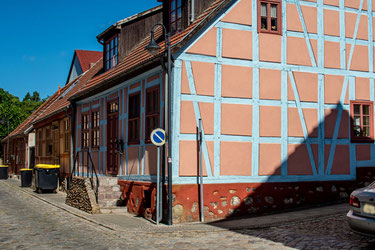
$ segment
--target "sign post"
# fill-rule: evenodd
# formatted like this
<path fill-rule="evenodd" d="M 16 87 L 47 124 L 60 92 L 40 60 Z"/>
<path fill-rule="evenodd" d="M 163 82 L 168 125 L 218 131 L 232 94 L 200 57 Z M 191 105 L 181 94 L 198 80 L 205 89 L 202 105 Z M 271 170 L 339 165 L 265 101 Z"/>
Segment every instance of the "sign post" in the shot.
<path fill-rule="evenodd" d="M 160 146 L 164 145 L 166 141 L 166 135 L 164 130 L 159 128 L 153 130 L 150 137 L 153 144 L 157 146 L 157 195 L 156 200 L 157 198 L 156 207 L 156 225 L 157 223 L 158 225 L 162 218 L 162 189 L 160 179 Z"/>

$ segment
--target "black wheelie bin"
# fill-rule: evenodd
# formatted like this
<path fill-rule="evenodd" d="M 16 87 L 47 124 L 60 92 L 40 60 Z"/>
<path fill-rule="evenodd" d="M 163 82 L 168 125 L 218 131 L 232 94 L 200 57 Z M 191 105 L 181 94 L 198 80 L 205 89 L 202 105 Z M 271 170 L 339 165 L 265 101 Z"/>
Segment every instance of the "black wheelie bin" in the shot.
<path fill-rule="evenodd" d="M 39 194 L 46 190 L 56 192 L 58 184 L 59 175 L 59 171 L 60 165 L 40 164 L 39 164 L 34 167 L 35 173 L 35 184 L 36 190 Z"/>

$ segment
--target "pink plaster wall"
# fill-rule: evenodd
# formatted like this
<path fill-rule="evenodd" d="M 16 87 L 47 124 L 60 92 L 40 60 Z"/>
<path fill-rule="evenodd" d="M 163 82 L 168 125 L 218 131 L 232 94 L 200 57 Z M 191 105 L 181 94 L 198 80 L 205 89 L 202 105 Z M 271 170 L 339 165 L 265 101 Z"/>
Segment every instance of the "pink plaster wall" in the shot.
<path fill-rule="evenodd" d="M 281 36 L 265 33 L 259 33 L 259 57 L 260 61 L 279 62 L 281 62 Z"/>
<path fill-rule="evenodd" d="M 293 72 L 293 74 L 296 85 L 300 100 L 302 101 L 311 102 L 317 102 L 318 98 L 318 75 L 314 73 L 297 72 Z M 288 100 L 295 100 L 295 99 L 289 76 L 288 77 Z"/>
<path fill-rule="evenodd" d="M 195 176 L 199 175 L 199 165 L 198 146 L 197 141 L 180 141 L 179 147 L 180 151 L 179 168 L 179 176 Z M 213 170 L 214 162 L 214 142 L 207 142 L 207 146 L 211 168 L 212 173 L 214 174 L 214 168 Z M 207 177 L 207 173 L 204 155 L 202 161 L 203 175 Z"/>
<path fill-rule="evenodd" d="M 317 8 L 315 7 L 305 6 L 301 6 L 302 13 L 304 18 L 308 34 L 309 33 L 317 33 Z"/>
<path fill-rule="evenodd" d="M 196 92 L 199 95 L 209 95 L 213 96 L 214 94 L 214 88 L 215 68 L 215 64 L 211 63 L 197 62 L 191 62 Z"/>
<path fill-rule="evenodd" d="M 130 90 L 134 89 L 138 87 L 140 87 L 140 82 L 133 84 L 130 86 Z"/>
<path fill-rule="evenodd" d="M 128 150 L 128 175 L 135 175 L 139 174 L 139 147 L 129 147 Z"/>
<path fill-rule="evenodd" d="M 236 23 L 238 24 L 251 25 L 252 23 L 252 1 L 250 0 L 240 0 L 229 12 L 229 13 L 224 16 L 222 20 L 224 22 Z"/>
<path fill-rule="evenodd" d="M 248 59 L 252 59 L 252 32 L 248 31 L 244 31 L 231 29 L 223 29 L 223 35 L 222 42 L 223 40 L 222 56 L 225 57 L 231 58 Z"/>
<path fill-rule="evenodd" d="M 368 65 L 369 60 L 368 53 L 368 46 L 356 45 L 354 48 L 353 54 L 350 67 L 351 70 L 366 71 L 368 72 L 369 68 L 369 63 Z M 347 65 L 348 63 L 349 57 L 351 49 L 351 44 L 347 44 L 346 47 L 346 55 Z"/>
<path fill-rule="evenodd" d="M 202 122 L 205 135 L 206 134 L 213 134 L 214 130 L 214 104 L 212 103 L 204 103 L 200 102 L 198 104 L 200 111 Z"/>
<path fill-rule="evenodd" d="M 186 69 L 186 65 L 184 61 L 182 61 L 182 66 L 181 73 L 182 71 L 181 80 L 181 93 L 184 94 L 189 94 L 191 93 L 190 90 L 187 74 Z"/>
<path fill-rule="evenodd" d="M 211 29 L 192 46 L 187 52 L 187 53 L 200 54 L 212 56 L 216 56 L 217 33 L 217 28 L 214 27 Z"/>
<path fill-rule="evenodd" d="M 324 34 L 329 35 L 336 36 L 340 36 L 340 12 L 335 10 L 332 10 L 324 9 Z"/>
<path fill-rule="evenodd" d="M 337 109 L 333 109 L 329 110 L 325 109 L 324 114 L 325 112 L 325 137 L 328 138 L 332 138 L 334 133 L 334 130 L 337 118 L 338 111 Z M 349 114 L 347 111 L 343 111 L 338 135 L 338 138 L 348 138 L 349 136 Z"/>
<path fill-rule="evenodd" d="M 260 143 L 259 146 L 259 175 L 280 175 L 281 173 L 281 145 L 279 144 L 268 144 Z"/>
<path fill-rule="evenodd" d="M 357 14 L 348 12 L 345 12 L 345 33 L 346 37 L 353 38 L 356 22 Z"/>
<path fill-rule="evenodd" d="M 332 162 L 331 174 L 338 174 L 336 175 L 345 174 L 350 174 L 350 165 L 349 146 L 347 145 L 336 145 L 335 153 L 333 163 Z"/>
<path fill-rule="evenodd" d="M 323 3 L 328 5 L 339 6 L 339 2 L 341 1 L 338 0 L 324 0 Z"/>
<path fill-rule="evenodd" d="M 147 81 L 147 83 L 153 82 L 154 81 L 158 79 L 159 79 L 159 74 L 155 74 L 155 75 L 148 77 L 146 81 Z"/>
<path fill-rule="evenodd" d="M 231 97 L 248 98 L 252 98 L 252 76 L 253 72 L 252 68 L 237 66 L 226 65 L 222 65 L 222 86 L 221 95 L 224 97 Z"/>
<path fill-rule="evenodd" d="M 289 30 L 303 32 L 303 30 L 297 8 L 295 4 L 288 3 L 286 4 L 287 8 L 286 10 L 287 16 L 287 30 Z"/>
<path fill-rule="evenodd" d="M 324 93 L 325 103 L 331 104 L 335 104 L 339 103 L 341 94 L 341 90 L 343 85 L 344 80 L 344 76 L 327 75 L 327 73 L 324 77 L 325 84 L 324 85 Z"/>
<path fill-rule="evenodd" d="M 303 131 L 299 115 L 298 110 L 297 108 L 288 108 L 288 136 L 297 137 L 303 137 Z M 310 137 L 317 137 L 318 135 L 318 127 L 317 110 L 315 109 L 308 109 L 306 108 L 302 110 L 304 117 L 308 135 Z"/>
<path fill-rule="evenodd" d="M 144 163 L 145 165 L 144 171 L 145 171 L 144 175 L 156 175 L 157 173 L 157 147 L 155 146 L 146 146 L 145 149 Z"/>
<path fill-rule="evenodd" d="M 359 161 L 371 160 L 371 150 L 370 145 L 356 145 L 356 160 Z"/>
<path fill-rule="evenodd" d="M 352 8 L 359 9 L 360 5 L 360 0 L 353 0 L 349 1 L 345 1 L 344 4 L 345 2 L 344 6 L 347 7 Z M 362 10 L 367 10 L 367 1 L 363 1 Z"/>
<path fill-rule="evenodd" d="M 355 90 L 356 100 L 370 100 L 370 82 L 368 78 L 365 78 L 357 77 L 355 83 Z"/>
<path fill-rule="evenodd" d="M 181 101 L 180 126 L 180 132 L 183 133 L 191 133 L 195 134 L 197 132 L 197 128 L 195 116 L 193 103 L 189 101 Z"/>
<path fill-rule="evenodd" d="M 306 144 L 289 144 L 288 147 L 288 159 L 287 161 L 288 175 L 310 175 L 313 173 L 308 153 Z"/>
<path fill-rule="evenodd" d="M 336 42 L 325 41 L 324 44 L 324 49 L 325 53 L 324 58 L 324 66 L 327 68 L 337 68 L 337 69 L 341 68 L 340 63 L 340 43 Z"/>
<path fill-rule="evenodd" d="M 260 106 L 259 109 L 260 116 L 259 129 L 260 136 L 280 137 L 281 135 L 281 107 L 264 106 Z"/>
<path fill-rule="evenodd" d="M 259 86 L 260 87 L 259 92 L 260 99 L 269 99 L 280 100 L 281 98 L 281 71 L 279 70 L 264 69 L 260 68 L 259 71 L 259 77 L 260 81 Z"/>
<path fill-rule="evenodd" d="M 252 146 L 251 142 L 231 142 L 221 141 L 220 148 L 220 175 L 236 175 L 251 176 L 251 162 Z"/>
<path fill-rule="evenodd" d="M 252 136 L 252 105 L 230 104 L 221 104 L 221 133 L 231 135 L 239 135 Z"/>
<path fill-rule="evenodd" d="M 306 43 L 306 41 L 304 38 L 292 37 L 287 37 L 287 63 L 290 64 L 302 65 L 311 66 L 311 62 L 310 57 Z"/>

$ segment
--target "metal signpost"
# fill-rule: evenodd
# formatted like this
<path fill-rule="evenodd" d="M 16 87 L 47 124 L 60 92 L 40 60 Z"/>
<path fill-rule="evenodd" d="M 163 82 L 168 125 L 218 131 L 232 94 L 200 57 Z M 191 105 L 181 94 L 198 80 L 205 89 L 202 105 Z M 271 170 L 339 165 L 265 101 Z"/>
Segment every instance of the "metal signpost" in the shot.
<path fill-rule="evenodd" d="M 156 216 L 156 225 L 157 223 L 158 225 L 162 218 L 162 189 L 160 179 L 160 147 L 164 145 L 166 141 L 166 135 L 164 130 L 159 128 L 152 130 L 150 138 L 152 143 L 157 146 L 157 189 Z"/>

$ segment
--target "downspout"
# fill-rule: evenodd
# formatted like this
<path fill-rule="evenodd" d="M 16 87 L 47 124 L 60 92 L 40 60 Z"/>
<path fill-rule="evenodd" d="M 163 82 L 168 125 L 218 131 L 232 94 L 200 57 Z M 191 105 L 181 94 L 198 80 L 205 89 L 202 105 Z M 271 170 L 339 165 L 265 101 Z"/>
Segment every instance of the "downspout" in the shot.
<path fill-rule="evenodd" d="M 195 18 L 195 0 L 191 0 L 191 12 L 190 19 L 190 23 L 193 23 Z"/>
<path fill-rule="evenodd" d="M 67 116 L 68 117 L 69 117 L 71 122 L 70 129 L 71 133 L 70 138 L 71 143 L 70 144 L 70 172 L 71 172 L 73 167 L 74 161 L 74 131 L 75 117 L 75 112 L 76 112 L 74 103 L 72 102 L 71 101 L 71 105 L 66 106 L 65 112 Z M 69 115 L 68 111 L 71 106 L 72 110 L 72 115 Z"/>
<path fill-rule="evenodd" d="M 29 160 L 30 156 L 30 153 L 28 145 L 28 140 L 29 132 L 33 130 L 33 126 L 32 124 L 29 128 L 24 131 L 24 138 L 26 146 L 25 150 L 25 168 L 30 168 Z M 27 155 L 27 158 L 26 157 Z M 26 163 L 27 162 L 27 165 Z M 26 160 L 27 159 L 27 161 Z"/>

